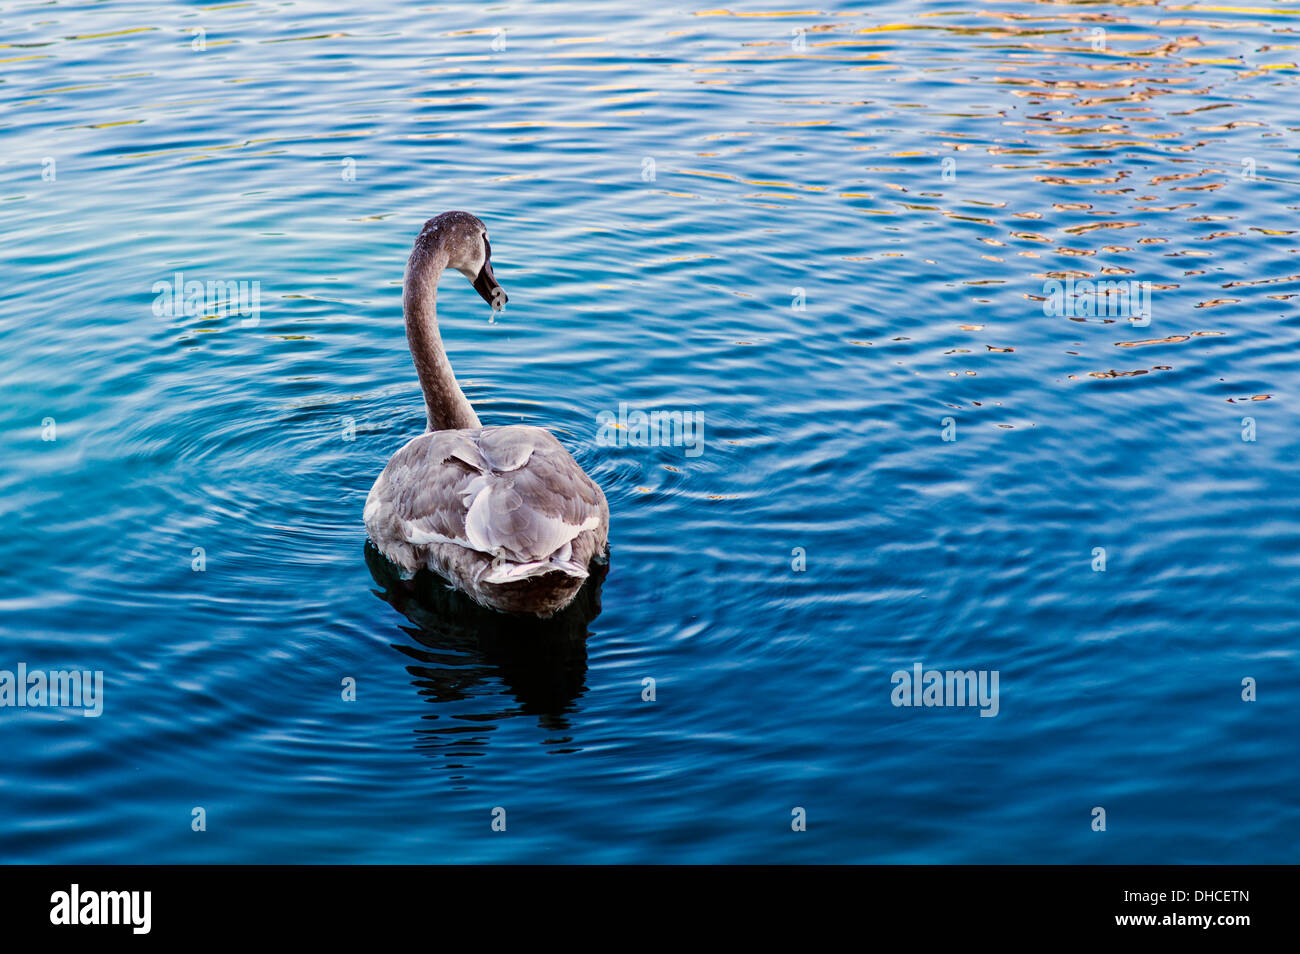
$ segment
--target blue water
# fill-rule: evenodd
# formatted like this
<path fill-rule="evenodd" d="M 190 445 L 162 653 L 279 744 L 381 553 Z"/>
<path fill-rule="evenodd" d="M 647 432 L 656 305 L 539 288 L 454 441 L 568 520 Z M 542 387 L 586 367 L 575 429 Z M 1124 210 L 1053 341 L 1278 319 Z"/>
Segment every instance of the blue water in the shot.
<path fill-rule="evenodd" d="M 209 6 L 143 3 L 7 3 L 0 10 L 0 512 L 0 668 L 102 670 L 102 716 L 52 708 L 0 708 L 0 860 L 30 862 L 728 861 L 981 862 L 1292 862 L 1300 845 L 1297 636 L 1300 566 L 1298 15 L 1290 6 L 898 1 L 789 12 L 766 1 L 725 9 L 555 3 L 362 5 L 258 1 Z M 372 480 L 424 419 L 401 319 L 401 272 L 424 220 L 452 207 L 483 217 L 509 305 L 496 319 L 467 283 L 449 274 L 438 300 L 455 370 L 485 423 L 550 427 L 606 491 L 612 514 L 610 571 L 562 626 L 537 633 L 476 615 L 432 586 L 412 603 L 367 556 L 360 511 Z M 1045 281 L 1070 276 L 1151 282 L 1151 322 L 1045 314 Z M 998 709 L 893 706 L 893 672 L 924 669 L 998 671 Z M 598 444 L 596 415 L 620 406 L 702 413 L 704 449 Z M 156 283 L 185 279 L 259 283 L 259 314 L 155 313 Z"/>

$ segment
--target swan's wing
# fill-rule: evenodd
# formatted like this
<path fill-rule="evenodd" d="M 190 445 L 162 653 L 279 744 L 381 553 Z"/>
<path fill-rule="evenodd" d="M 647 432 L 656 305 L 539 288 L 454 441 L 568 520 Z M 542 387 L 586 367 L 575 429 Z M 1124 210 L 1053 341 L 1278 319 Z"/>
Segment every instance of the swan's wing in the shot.
<path fill-rule="evenodd" d="M 466 516 L 466 530 L 472 547 L 504 557 L 513 562 L 529 562 L 550 557 L 584 531 L 601 526 L 606 510 L 603 494 L 555 437 L 543 429 L 519 426 L 484 429 L 477 444 L 490 470 L 470 488 L 476 490 Z"/>
<path fill-rule="evenodd" d="M 383 548 L 386 543 L 399 546 L 417 544 L 416 535 L 439 535 L 449 542 L 465 541 L 464 507 L 461 503 L 461 490 L 481 472 L 481 458 L 473 441 L 457 430 L 427 433 L 411 440 L 394 454 L 372 488 L 366 504 L 364 519 L 373 539 Z"/>
<path fill-rule="evenodd" d="M 391 512 L 391 528 L 407 545 L 454 544 L 495 558 L 488 582 L 503 582 L 556 568 L 584 576 L 587 569 L 571 561 L 571 544 L 583 531 L 599 529 L 607 522 L 607 506 L 602 492 L 551 433 L 533 426 L 489 427 L 472 431 L 432 432 L 412 440 L 395 455 L 379 479 L 387 484 L 378 495 Z M 372 523 L 371 506 L 377 495 L 367 504 L 367 527 Z"/>

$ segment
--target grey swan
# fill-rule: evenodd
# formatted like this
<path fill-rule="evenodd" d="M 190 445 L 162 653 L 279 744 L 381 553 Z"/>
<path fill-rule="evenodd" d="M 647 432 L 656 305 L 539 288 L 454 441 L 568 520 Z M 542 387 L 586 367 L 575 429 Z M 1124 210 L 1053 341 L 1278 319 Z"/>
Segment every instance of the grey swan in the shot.
<path fill-rule="evenodd" d="M 416 239 L 404 273 L 403 304 L 407 338 L 426 404 L 427 431 L 403 445 L 392 457 L 370 490 L 362 517 L 371 540 L 406 581 L 426 567 L 484 607 L 501 612 L 548 618 L 571 603 L 588 577 L 591 563 L 607 561 L 609 510 L 604 493 L 549 430 L 527 425 L 483 426 L 457 382 L 442 343 L 435 314 L 438 279 L 448 266 L 461 272 L 495 310 L 508 300 L 492 270 L 486 226 L 474 214 L 450 210 L 428 221 Z"/>

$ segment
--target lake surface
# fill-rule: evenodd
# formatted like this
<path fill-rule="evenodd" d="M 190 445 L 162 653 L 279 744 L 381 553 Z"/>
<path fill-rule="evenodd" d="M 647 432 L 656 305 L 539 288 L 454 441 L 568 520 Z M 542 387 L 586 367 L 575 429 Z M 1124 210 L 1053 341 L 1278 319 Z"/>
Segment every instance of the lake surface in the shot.
<path fill-rule="evenodd" d="M 1187 3 L 877 3 L 790 12 L 764 1 L 729 10 L 545 3 L 402 5 L 249 2 L 209 6 L 144 3 L 5 3 L 0 9 L 0 515 L 0 669 L 103 671 L 102 715 L 46 707 L 0 707 L 0 859 L 12 862 L 1295 862 L 1300 841 L 1297 609 L 1300 597 L 1298 9 Z M 452 363 L 484 422 L 550 427 L 606 492 L 612 513 L 610 570 L 571 615 L 542 631 L 477 615 L 432 584 L 412 601 L 367 554 L 361 511 L 372 480 L 425 420 L 400 313 L 404 258 L 425 219 L 458 207 L 484 219 L 509 305 L 496 317 L 457 274 L 444 278 L 439 315 Z M 996 671 L 997 706 L 895 706 L 896 671 Z M 698 447 L 599 440 L 599 414 L 699 413 Z M 1053 308 L 1051 281 L 1132 281 L 1150 296 L 1146 314 Z M 191 281 L 249 283 L 245 313 L 165 299 Z"/>

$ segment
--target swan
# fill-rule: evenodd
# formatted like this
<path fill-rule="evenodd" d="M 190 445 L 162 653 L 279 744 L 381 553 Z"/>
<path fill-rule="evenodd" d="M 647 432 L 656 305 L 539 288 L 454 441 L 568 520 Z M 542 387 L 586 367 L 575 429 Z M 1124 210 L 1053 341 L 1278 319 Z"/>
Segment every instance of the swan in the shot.
<path fill-rule="evenodd" d="M 474 214 L 451 210 L 428 220 L 416 239 L 404 275 L 403 307 L 408 343 L 426 403 L 427 431 L 403 445 L 391 458 L 369 492 L 362 517 L 371 540 L 407 582 L 423 567 L 433 571 L 484 607 L 502 612 L 548 618 L 571 603 L 587 578 L 592 561 L 603 563 L 608 559 L 608 505 L 603 492 L 548 430 L 530 425 L 483 426 L 457 382 L 442 344 L 436 317 L 436 294 L 439 277 L 448 266 L 461 272 L 495 310 L 508 300 L 492 270 L 486 226 Z"/>

